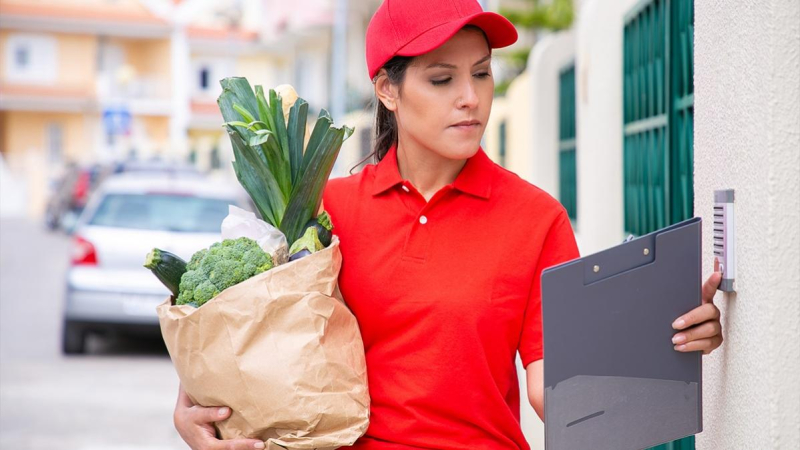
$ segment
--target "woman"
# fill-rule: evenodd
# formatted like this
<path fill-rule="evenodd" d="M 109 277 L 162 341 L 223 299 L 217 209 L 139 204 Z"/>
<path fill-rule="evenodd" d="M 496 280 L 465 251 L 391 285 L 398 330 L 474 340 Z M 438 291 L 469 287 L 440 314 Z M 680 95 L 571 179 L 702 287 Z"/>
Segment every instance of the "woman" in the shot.
<path fill-rule="evenodd" d="M 539 278 L 543 269 L 580 256 L 565 209 L 553 197 L 490 161 L 479 144 L 490 114 L 494 87 L 491 68 L 491 49 L 511 45 L 518 38 L 515 28 L 500 15 L 482 12 L 476 1 L 385 0 L 367 29 L 367 61 L 378 101 L 375 158 L 380 161 L 351 176 L 328 181 L 323 200 L 341 239 L 343 265 L 339 279 L 342 293 L 359 322 L 365 346 L 371 402 L 371 426 L 354 447 L 364 450 L 439 449 L 529 449 L 519 425 L 519 393 L 514 357 L 519 352 L 527 373 L 528 399 L 539 416 L 543 418 L 543 376 Z M 715 272 L 703 286 L 704 305 L 676 320 L 675 351 L 712 351 L 722 343 L 718 309 L 711 302 L 721 276 Z M 252 440 L 217 441 L 211 423 L 228 417 L 229 409 L 196 407 L 181 390 L 175 412 L 175 426 L 193 449 L 261 448 L 263 443 Z"/>

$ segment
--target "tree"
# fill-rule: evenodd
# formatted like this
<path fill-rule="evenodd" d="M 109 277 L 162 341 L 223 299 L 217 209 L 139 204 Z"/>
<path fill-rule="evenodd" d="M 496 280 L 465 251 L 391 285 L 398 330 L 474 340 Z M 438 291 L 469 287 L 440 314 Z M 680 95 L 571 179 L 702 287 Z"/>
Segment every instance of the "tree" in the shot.
<path fill-rule="evenodd" d="M 574 18 L 573 0 L 553 0 L 545 4 L 540 4 L 540 0 L 528 0 L 529 7 L 522 9 L 501 7 L 499 12 L 519 28 L 530 30 L 539 30 L 560 31 L 568 28 L 572 25 Z M 495 91 L 496 95 L 504 95 L 512 80 L 524 70 L 531 50 L 529 47 L 504 53 L 503 58 L 510 68 L 513 75 L 495 85 Z"/>

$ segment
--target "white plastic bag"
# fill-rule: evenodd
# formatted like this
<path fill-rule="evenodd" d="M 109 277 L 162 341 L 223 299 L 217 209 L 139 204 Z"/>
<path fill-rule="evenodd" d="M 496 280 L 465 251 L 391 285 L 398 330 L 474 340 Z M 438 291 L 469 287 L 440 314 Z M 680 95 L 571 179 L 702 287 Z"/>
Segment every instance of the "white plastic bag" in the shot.
<path fill-rule="evenodd" d="M 223 240 L 228 239 L 235 239 L 241 237 L 246 237 L 254 240 L 266 252 L 272 256 L 275 265 L 279 265 L 288 261 L 288 244 L 285 236 L 281 231 L 270 224 L 256 217 L 254 213 L 229 204 L 229 213 L 223 221 L 221 227 L 221 236 Z"/>

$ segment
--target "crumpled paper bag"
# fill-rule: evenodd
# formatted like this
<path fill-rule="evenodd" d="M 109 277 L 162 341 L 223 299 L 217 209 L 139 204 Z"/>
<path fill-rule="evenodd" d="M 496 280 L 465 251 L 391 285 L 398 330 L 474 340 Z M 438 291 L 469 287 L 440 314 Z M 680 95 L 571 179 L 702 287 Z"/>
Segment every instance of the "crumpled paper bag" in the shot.
<path fill-rule="evenodd" d="M 267 222 L 260 219 L 252 212 L 237 207 L 233 205 L 229 205 L 229 213 L 223 221 L 221 225 L 221 236 L 223 240 L 228 239 L 236 239 L 242 237 L 246 237 L 256 241 L 264 251 L 272 256 L 275 265 L 279 265 L 288 262 L 289 257 L 287 240 L 284 234 L 277 228 Z"/>
<path fill-rule="evenodd" d="M 356 318 L 344 303 L 337 285 L 341 259 L 338 236 L 334 235 L 331 245 L 316 253 L 269 270 L 227 289 L 199 308 L 186 305 L 174 305 L 172 296 L 157 308 L 163 337 L 183 387 L 194 403 L 209 406 L 228 405 L 233 412 L 229 418 L 216 424 L 221 439 L 256 438 L 265 441 L 268 449 L 332 449 L 352 444 L 366 431 L 369 421 L 369 400 L 364 349 Z"/>

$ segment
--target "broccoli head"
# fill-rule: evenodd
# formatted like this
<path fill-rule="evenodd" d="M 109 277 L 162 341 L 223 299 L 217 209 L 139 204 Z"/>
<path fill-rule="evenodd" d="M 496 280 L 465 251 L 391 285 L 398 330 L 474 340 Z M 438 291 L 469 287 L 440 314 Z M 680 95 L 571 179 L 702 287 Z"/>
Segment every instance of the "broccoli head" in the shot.
<path fill-rule="evenodd" d="M 270 255 L 262 250 L 254 240 L 243 237 L 235 239 L 227 239 L 214 244 L 210 247 L 196 252 L 187 264 L 187 271 L 182 275 L 176 304 L 187 304 L 198 307 L 205 303 L 227 288 L 246 280 L 257 274 L 261 273 L 272 268 L 274 264 Z"/>

